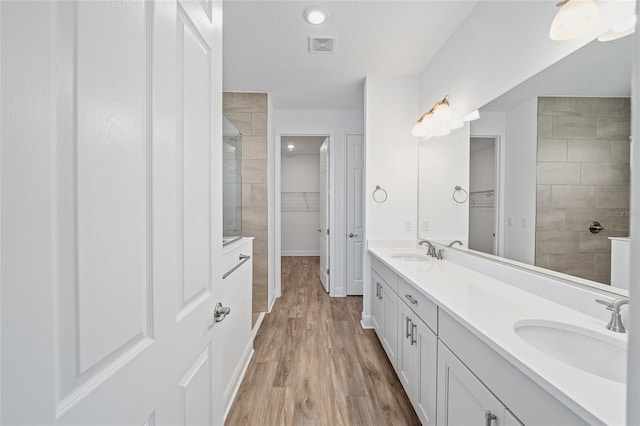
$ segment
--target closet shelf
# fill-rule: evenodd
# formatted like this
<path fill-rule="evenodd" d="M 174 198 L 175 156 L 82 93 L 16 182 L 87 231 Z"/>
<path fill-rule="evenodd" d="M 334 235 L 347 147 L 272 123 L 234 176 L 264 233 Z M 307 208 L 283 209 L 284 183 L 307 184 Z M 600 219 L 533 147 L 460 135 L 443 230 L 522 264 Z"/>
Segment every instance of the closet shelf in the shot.
<path fill-rule="evenodd" d="M 283 191 L 281 194 L 281 212 L 305 212 L 307 213 L 320 211 L 320 192 L 287 192 Z"/>

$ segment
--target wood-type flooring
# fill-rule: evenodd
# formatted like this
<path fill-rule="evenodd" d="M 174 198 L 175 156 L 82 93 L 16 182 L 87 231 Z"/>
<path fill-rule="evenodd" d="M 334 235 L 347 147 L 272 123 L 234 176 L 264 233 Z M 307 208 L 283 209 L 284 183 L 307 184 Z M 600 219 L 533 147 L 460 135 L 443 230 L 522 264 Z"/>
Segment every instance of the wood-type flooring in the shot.
<path fill-rule="evenodd" d="M 282 257 L 282 295 L 275 303 L 271 313 L 266 315 L 254 342 L 255 352 L 226 421 L 227 426 L 244 425 L 420 425 L 419 421 L 374 331 L 361 328 L 362 297 L 330 298 L 319 281 L 319 259 L 315 257 Z"/>

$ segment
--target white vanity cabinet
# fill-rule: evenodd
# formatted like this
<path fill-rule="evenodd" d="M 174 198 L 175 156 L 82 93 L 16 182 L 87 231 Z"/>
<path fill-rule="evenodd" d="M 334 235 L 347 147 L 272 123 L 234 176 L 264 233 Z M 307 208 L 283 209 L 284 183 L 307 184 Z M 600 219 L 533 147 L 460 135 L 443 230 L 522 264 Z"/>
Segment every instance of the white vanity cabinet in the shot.
<path fill-rule="evenodd" d="M 441 341 L 438 348 L 437 424 L 440 426 L 459 425 L 513 426 L 522 425 L 515 417 L 473 374 Z"/>
<path fill-rule="evenodd" d="M 374 328 L 391 363 L 395 370 L 397 367 L 397 357 L 398 337 L 397 314 L 398 299 L 394 290 L 377 274 L 375 270 L 372 270 L 371 277 L 372 283 L 373 305 L 373 318 Z"/>
<path fill-rule="evenodd" d="M 435 423 L 437 362 L 437 336 L 405 302 L 398 302 L 398 323 L 399 327 L 398 360 L 397 374 L 423 425 L 431 425 Z"/>

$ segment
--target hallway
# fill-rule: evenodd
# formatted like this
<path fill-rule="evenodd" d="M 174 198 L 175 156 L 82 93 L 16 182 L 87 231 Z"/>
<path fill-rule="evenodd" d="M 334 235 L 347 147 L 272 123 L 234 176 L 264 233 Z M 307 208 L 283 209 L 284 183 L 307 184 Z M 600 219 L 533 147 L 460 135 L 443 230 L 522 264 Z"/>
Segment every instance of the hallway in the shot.
<path fill-rule="evenodd" d="M 373 330 L 361 329 L 362 297 L 330 298 L 324 291 L 318 277 L 319 257 L 282 257 L 282 298 L 277 299 L 271 313 L 266 315 L 254 343 L 255 352 L 225 425 L 420 425 L 419 421 L 406 395 Z"/>

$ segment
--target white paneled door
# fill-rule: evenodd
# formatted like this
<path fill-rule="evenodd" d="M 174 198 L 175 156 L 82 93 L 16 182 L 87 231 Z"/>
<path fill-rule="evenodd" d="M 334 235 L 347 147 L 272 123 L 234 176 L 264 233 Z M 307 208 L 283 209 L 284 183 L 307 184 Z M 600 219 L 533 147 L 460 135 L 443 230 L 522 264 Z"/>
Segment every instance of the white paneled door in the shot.
<path fill-rule="evenodd" d="M 363 295 L 363 278 L 364 234 L 365 229 L 364 222 L 364 168 L 365 164 L 364 151 L 364 135 L 346 134 L 346 140 L 347 144 L 346 148 L 347 156 L 346 162 L 347 172 L 346 182 L 347 188 L 346 204 L 347 256 L 346 260 L 347 276 L 347 295 Z"/>
<path fill-rule="evenodd" d="M 1 81 L 0 185 L 1 203 L 1 387 L 0 424 L 175 424 L 206 425 L 223 423 L 217 362 L 219 356 L 213 312 L 221 275 L 221 138 L 221 1 L 4 1 L 0 3 Z"/>
<path fill-rule="evenodd" d="M 330 272 L 329 268 L 330 260 L 330 226 L 329 221 L 330 213 L 330 199 L 329 148 L 329 139 L 326 137 L 320 148 L 320 280 L 326 292 L 330 292 Z"/>

